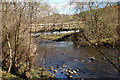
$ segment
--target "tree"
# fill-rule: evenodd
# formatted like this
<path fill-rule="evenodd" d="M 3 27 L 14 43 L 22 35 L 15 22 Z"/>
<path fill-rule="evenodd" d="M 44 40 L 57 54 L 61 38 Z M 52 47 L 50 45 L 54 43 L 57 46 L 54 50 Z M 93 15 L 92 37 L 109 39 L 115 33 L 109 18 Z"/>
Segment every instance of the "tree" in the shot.
<path fill-rule="evenodd" d="M 74 9 L 76 9 L 77 12 L 79 12 L 79 14 L 76 14 L 75 18 L 79 18 L 77 19 L 78 21 L 82 21 L 84 25 L 83 29 L 84 29 L 84 32 L 81 33 L 84 37 L 88 43 L 89 42 L 89 44 L 90 44 L 100 52 L 100 54 L 102 54 L 102 56 L 104 56 L 110 64 L 112 64 L 114 68 L 119 72 L 120 72 L 119 66 L 116 66 L 119 65 L 119 59 L 118 58 L 120 57 L 118 55 L 119 55 L 119 51 L 118 50 L 119 48 L 117 48 L 115 47 L 117 40 L 119 40 L 118 36 L 119 37 L 119 32 L 118 35 L 117 34 L 118 31 L 115 30 L 117 28 L 117 26 L 115 26 L 116 23 L 119 20 L 115 19 L 116 16 L 115 16 L 117 14 L 117 12 L 115 12 L 116 11 L 115 9 L 111 8 L 112 6 L 117 6 L 115 5 L 116 3 L 104 3 L 104 2 L 100 2 L 99 4 L 98 2 L 86 2 L 86 3 L 83 3 L 83 2 L 77 2 L 77 3 L 74 3 L 74 1 L 71 3 L 75 5 L 75 8 Z M 112 48 L 116 50 L 116 54 L 113 55 L 109 53 L 112 57 L 115 57 L 116 59 L 118 59 L 118 64 L 116 64 L 109 57 L 102 52 L 103 50 L 98 48 L 97 46 L 103 46 L 104 47 L 106 43 L 107 45 L 112 45 Z M 77 39 L 78 41 L 77 41 L 77 44 L 79 44 L 81 40 L 80 39 L 81 39 L 79 35 L 77 36 Z M 101 39 L 106 39 L 107 38 L 109 40 L 103 41 Z M 114 35 L 116 35 L 117 38 L 116 39 Z M 107 13 L 109 13 L 107 16 Z M 112 15 L 109 15 L 109 14 L 112 14 Z M 114 12 L 113 14 L 112 12 Z M 113 17 L 112 15 L 114 15 Z M 112 41 L 111 38 L 112 38 Z M 76 16 L 78 16 L 76 17 Z M 114 41 L 116 41 L 114 42 Z M 94 44 L 96 44 L 94 45 Z M 111 16 L 111 17 L 110 16 Z M 112 23 L 112 24 L 111 24 Z"/>
<path fill-rule="evenodd" d="M 19 74 L 16 72 L 21 70 L 21 66 L 26 63 L 27 63 L 26 66 L 29 62 L 29 66 L 34 65 L 32 64 L 30 63 L 32 62 L 34 58 L 31 57 L 35 57 L 36 53 L 36 48 L 35 44 L 33 40 L 29 34 L 29 28 L 28 28 L 31 24 L 30 22 L 32 21 L 29 21 L 31 16 L 30 15 L 31 12 L 29 12 L 27 11 L 31 8 L 27 6 L 30 4 L 28 3 L 24 3 L 8 2 L 3 2 L 2 5 L 2 27 L 3 25 L 2 34 L 3 38 L 2 43 L 2 49 L 3 59 L 2 63 L 3 69 L 7 69 L 9 73 L 10 72 L 11 72 L 15 74 Z M 26 67 L 27 69 L 29 68 L 27 67 Z"/>

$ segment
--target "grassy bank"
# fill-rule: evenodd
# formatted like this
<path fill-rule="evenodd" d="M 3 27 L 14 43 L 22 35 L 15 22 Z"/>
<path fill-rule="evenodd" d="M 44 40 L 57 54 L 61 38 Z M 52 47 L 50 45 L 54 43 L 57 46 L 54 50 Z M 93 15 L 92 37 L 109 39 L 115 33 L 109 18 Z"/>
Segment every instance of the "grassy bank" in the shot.
<path fill-rule="evenodd" d="M 73 32 L 69 33 L 66 33 L 54 34 L 40 35 L 39 37 L 44 40 L 56 40 L 61 38 L 67 35 L 73 34 L 71 33 Z"/>
<path fill-rule="evenodd" d="M 28 74 L 26 75 L 30 77 L 30 79 L 34 80 L 42 78 L 41 77 L 41 72 L 44 79 L 45 78 L 49 78 L 47 79 L 52 78 L 54 78 L 54 76 L 44 68 L 40 67 L 32 67 L 29 72 L 28 70 L 26 74 Z M 24 65 L 21 70 L 17 72 L 17 75 L 10 73 L 9 73 L 5 70 L 1 68 L 0 67 L 0 72 L 2 72 L 2 74 L 0 74 L 0 77 L 6 80 L 6 79 L 11 80 L 24 80 L 26 79 L 21 77 L 21 76 L 24 72 L 24 67 L 25 69 Z M 19 74 L 19 75 L 18 76 L 18 74 Z"/>

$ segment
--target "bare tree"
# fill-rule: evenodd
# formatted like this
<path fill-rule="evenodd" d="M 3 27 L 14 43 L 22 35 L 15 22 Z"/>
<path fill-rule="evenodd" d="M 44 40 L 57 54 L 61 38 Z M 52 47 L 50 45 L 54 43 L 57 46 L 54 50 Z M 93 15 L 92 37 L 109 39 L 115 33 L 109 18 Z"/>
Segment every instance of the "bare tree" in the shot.
<path fill-rule="evenodd" d="M 37 47 L 32 45 L 32 44 L 36 45 L 33 42 L 33 41 L 30 37 L 29 35 L 28 37 L 29 31 L 29 29 L 28 28 L 30 24 L 28 20 L 30 20 L 29 18 L 29 14 L 25 11 L 28 11 L 29 7 L 26 7 L 29 5 L 26 3 L 20 3 L 12 2 L 14 3 L 7 2 L 3 2 L 2 5 L 2 13 L 3 13 L 2 17 L 3 35 L 2 34 L 3 38 L 2 44 L 3 50 L 2 49 L 3 56 L 3 66 L 2 64 L 3 68 L 9 69 L 8 70 L 8 72 L 11 72 L 17 74 L 17 71 L 22 67 L 20 66 L 26 62 L 31 61 L 27 58 L 31 57 L 31 55 L 36 55 L 33 53 L 35 53 L 35 48 L 34 50 L 33 52 L 33 48 L 32 50 L 33 47 L 36 48 Z M 32 40 L 32 41 L 30 44 L 28 43 L 30 39 Z M 29 47 L 29 46 L 31 46 L 30 50 Z M 30 55 L 26 54 L 29 53 L 30 53 Z M 32 65 L 34 64 L 29 64 Z"/>
<path fill-rule="evenodd" d="M 113 18 L 114 20 L 114 17 L 108 18 L 111 16 L 107 17 L 108 16 L 104 17 L 103 18 L 103 14 L 105 16 L 106 14 L 104 13 L 107 13 L 111 11 L 111 10 L 110 6 L 112 5 L 113 7 L 113 3 L 106 3 L 88 2 L 89 3 L 78 2 L 76 3 L 72 2 L 72 4 L 76 5 L 75 8 L 78 12 L 81 12 L 75 16 L 77 16 L 76 19 L 78 16 L 78 21 L 82 21 L 84 25 L 84 32 L 79 33 L 84 36 L 82 37 L 86 40 L 83 40 L 83 42 L 87 41 L 91 45 L 99 51 L 101 55 L 105 57 L 110 64 L 112 64 L 115 69 L 119 72 L 120 72 L 119 66 L 116 66 L 118 65 L 114 63 L 108 56 L 103 53 L 103 50 L 102 50 L 96 47 L 98 46 L 102 46 L 100 45 L 104 46 L 105 44 L 108 45 L 112 45 L 114 49 L 115 47 L 116 51 L 116 54 L 113 55 L 115 56 L 111 55 L 112 57 L 116 56 L 117 57 L 116 59 L 120 58 L 119 57 L 118 54 L 119 56 L 119 51 L 117 49 L 114 45 L 114 42 L 111 40 L 110 39 L 111 38 L 115 40 L 115 42 L 118 41 L 114 38 L 113 34 L 116 35 L 116 30 L 114 28 L 117 26 L 111 27 L 114 26 L 110 24 L 110 20 L 111 22 Z M 81 37 L 79 34 L 77 37 L 78 41 L 76 42 L 79 46 L 79 44 L 81 41 Z M 107 40 L 111 42 L 110 43 L 106 42 L 102 42 L 101 39 L 103 38 L 107 38 L 110 40 Z M 103 5 L 102 7 L 101 9 L 101 5 Z M 117 21 L 116 19 L 113 21 Z M 115 24 L 115 23 L 116 22 L 112 23 Z M 119 37 L 119 35 L 116 36 Z M 96 40 L 95 41 L 95 42 L 92 41 Z M 111 30 L 112 27 L 112 32 Z M 108 20 L 109 18 L 109 22 Z M 96 45 L 93 45 L 94 44 Z M 118 63 L 119 65 L 119 62 Z"/>

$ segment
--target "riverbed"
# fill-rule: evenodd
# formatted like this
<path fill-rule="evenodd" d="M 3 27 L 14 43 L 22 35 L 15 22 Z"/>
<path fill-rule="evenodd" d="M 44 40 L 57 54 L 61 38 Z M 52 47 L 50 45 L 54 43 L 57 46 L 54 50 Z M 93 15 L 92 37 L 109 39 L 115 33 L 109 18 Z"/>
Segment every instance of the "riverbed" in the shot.
<path fill-rule="evenodd" d="M 65 65 L 72 69 L 76 69 L 78 68 L 81 70 L 76 74 L 78 75 L 74 75 L 71 77 L 76 78 L 120 78 L 119 74 L 107 60 L 105 59 L 104 58 L 98 51 L 93 48 L 89 47 L 79 47 L 79 48 L 74 45 L 73 42 L 63 41 L 59 42 L 53 41 L 44 41 L 42 42 L 38 42 L 38 54 L 36 60 L 36 65 L 39 66 L 44 65 L 46 67 L 52 66 L 53 67 L 56 69 L 57 66 L 60 66 Z M 56 78 L 67 78 L 67 76 L 63 74 L 58 71 L 55 75 Z M 108 51 L 109 51 L 111 55 L 115 53 L 115 50 L 107 48 L 108 49 L 104 49 Z M 89 61 L 88 58 L 90 57 L 94 57 L 95 59 L 93 61 Z M 115 59 L 112 57 L 109 58 L 116 63 L 117 63 L 116 59 Z M 45 54 L 45 63 L 43 63 L 43 58 Z M 107 54 L 105 55 L 111 56 L 108 53 L 104 52 L 104 54 Z M 49 71 L 53 74 L 54 74 L 52 71 Z"/>

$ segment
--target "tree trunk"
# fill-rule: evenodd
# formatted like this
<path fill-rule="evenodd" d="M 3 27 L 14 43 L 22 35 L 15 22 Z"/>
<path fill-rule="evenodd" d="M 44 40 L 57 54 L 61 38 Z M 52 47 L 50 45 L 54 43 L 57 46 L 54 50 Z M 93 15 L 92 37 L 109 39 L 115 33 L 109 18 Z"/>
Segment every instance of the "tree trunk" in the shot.
<path fill-rule="evenodd" d="M 7 40 L 9 49 L 10 59 L 10 63 L 8 71 L 9 73 L 11 71 L 12 63 L 12 50 L 9 38 L 9 34 L 7 34 Z"/>

